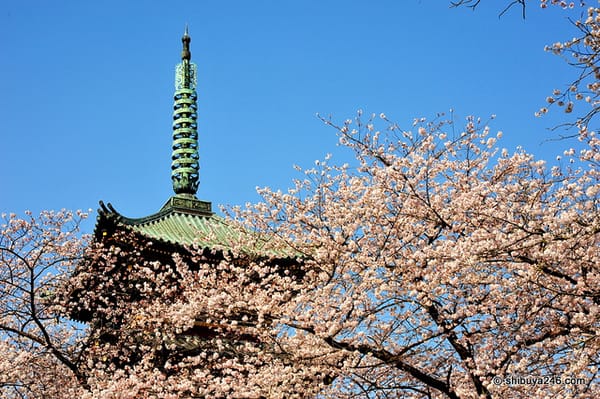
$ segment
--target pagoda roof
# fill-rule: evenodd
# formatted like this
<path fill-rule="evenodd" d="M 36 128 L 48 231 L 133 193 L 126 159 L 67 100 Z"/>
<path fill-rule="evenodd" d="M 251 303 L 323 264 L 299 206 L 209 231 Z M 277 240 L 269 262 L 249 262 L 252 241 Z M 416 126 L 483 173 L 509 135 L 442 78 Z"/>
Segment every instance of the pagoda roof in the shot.
<path fill-rule="evenodd" d="M 264 235 L 254 234 L 244 230 L 240 227 L 231 225 L 222 217 L 215 214 L 211 211 L 211 203 L 199 200 L 193 196 L 186 194 L 178 194 L 171 197 L 157 213 L 141 218 L 131 218 L 123 216 L 109 203 L 105 205 L 101 200 L 95 230 L 95 238 L 100 241 L 107 231 L 123 230 L 132 232 L 174 248 L 195 247 L 200 249 L 219 250 L 225 250 L 232 249 L 232 244 L 243 240 L 247 242 L 247 247 L 241 249 L 247 253 L 252 253 L 256 255 L 273 255 L 279 258 L 294 258 L 299 255 L 287 250 L 270 250 L 263 252 L 264 247 L 268 240 Z M 251 235 L 254 239 L 248 242 Z"/>
<path fill-rule="evenodd" d="M 143 235 L 153 239 L 164 241 L 171 244 L 182 245 L 188 245 L 197 244 L 202 247 L 207 247 L 216 243 L 226 243 L 236 236 L 236 235 L 224 221 L 223 219 L 217 216 L 199 216 L 176 212 L 171 212 L 151 221 L 131 224 L 132 230 Z"/>
<path fill-rule="evenodd" d="M 227 243 L 236 242 L 241 233 L 226 222 L 224 218 L 214 214 L 211 210 L 211 204 L 197 199 L 193 196 L 180 194 L 172 196 L 159 211 L 151 215 L 140 218 L 131 218 L 123 216 L 109 203 L 105 205 L 101 200 L 95 231 L 98 238 L 110 227 L 124 229 L 136 233 L 153 240 L 180 247 L 195 245 L 201 248 L 211 248 L 216 245 L 227 247 Z"/>

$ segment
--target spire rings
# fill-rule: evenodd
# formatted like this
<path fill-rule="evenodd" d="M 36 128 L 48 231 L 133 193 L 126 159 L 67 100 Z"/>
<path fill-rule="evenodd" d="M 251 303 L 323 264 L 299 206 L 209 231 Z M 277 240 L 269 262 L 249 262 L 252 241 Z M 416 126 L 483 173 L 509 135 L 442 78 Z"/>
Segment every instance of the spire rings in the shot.
<path fill-rule="evenodd" d="M 198 188 L 199 174 L 198 136 L 197 129 L 197 106 L 196 102 L 197 96 L 195 90 L 187 88 L 183 88 L 176 91 L 174 97 L 173 128 L 172 163 L 171 166 L 174 191 L 178 194 L 182 193 L 195 194 Z"/>

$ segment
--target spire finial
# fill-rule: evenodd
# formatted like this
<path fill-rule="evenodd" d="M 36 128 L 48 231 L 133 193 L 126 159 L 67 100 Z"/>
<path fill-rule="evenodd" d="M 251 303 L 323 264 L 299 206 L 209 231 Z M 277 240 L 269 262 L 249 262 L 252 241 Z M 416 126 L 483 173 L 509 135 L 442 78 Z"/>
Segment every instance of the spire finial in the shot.
<path fill-rule="evenodd" d="M 171 167 L 173 188 L 176 194 L 182 194 L 195 195 L 198 187 L 199 176 L 197 118 L 196 69 L 196 65 L 191 62 L 191 53 L 189 47 L 191 40 L 186 26 L 182 40 L 183 45 L 182 60 L 176 67 L 176 90 L 174 96 L 172 163 Z"/>
<path fill-rule="evenodd" d="M 188 26 L 186 23 L 184 34 L 182 38 L 183 47 L 182 54 L 182 60 L 188 60 L 188 62 L 191 58 L 191 54 L 189 46 L 191 41 L 191 39 L 188 33 Z"/>

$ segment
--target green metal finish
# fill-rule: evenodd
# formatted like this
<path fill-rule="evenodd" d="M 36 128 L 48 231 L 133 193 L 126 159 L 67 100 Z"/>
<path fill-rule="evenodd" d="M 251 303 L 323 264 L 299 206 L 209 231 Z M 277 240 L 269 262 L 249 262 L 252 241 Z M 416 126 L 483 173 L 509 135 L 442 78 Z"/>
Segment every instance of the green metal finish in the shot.
<path fill-rule="evenodd" d="M 199 200 L 192 196 L 183 194 L 171 197 L 157 213 L 141 218 L 129 218 L 122 215 L 109 204 L 100 203 L 97 223 L 95 229 L 97 235 L 112 226 L 119 230 L 131 231 L 158 242 L 166 243 L 175 250 L 186 246 L 193 245 L 203 249 L 230 249 L 242 240 L 251 243 L 250 247 L 237 248 L 249 254 L 264 256 L 274 256 L 281 259 L 302 256 L 289 248 L 283 249 L 265 249 L 269 242 L 269 237 L 229 224 L 225 219 L 214 214 L 211 210 L 211 203 Z"/>
<path fill-rule="evenodd" d="M 203 216 L 209 216 L 213 215 L 211 202 L 199 200 L 195 196 L 191 196 L 186 194 L 179 194 L 170 198 L 161 209 L 159 213 L 170 211 L 176 211 Z"/>
<path fill-rule="evenodd" d="M 201 248 L 211 248 L 217 245 L 227 246 L 228 243 L 237 241 L 237 236 L 233 230 L 226 225 L 222 219 L 216 216 L 208 217 L 200 217 L 192 215 L 180 213 L 171 213 L 153 222 L 145 224 L 141 224 L 132 226 L 133 230 L 146 236 L 156 240 L 161 240 L 172 244 L 181 245 L 191 245 L 195 243 Z"/>
<path fill-rule="evenodd" d="M 182 38 L 183 47 L 182 62 L 176 68 L 173 121 L 173 136 L 171 173 L 173 189 L 176 194 L 189 194 L 194 195 L 197 191 L 199 183 L 199 165 L 197 119 L 196 66 L 191 60 L 191 54 L 189 46 L 191 39 L 188 34 L 187 27 Z"/>

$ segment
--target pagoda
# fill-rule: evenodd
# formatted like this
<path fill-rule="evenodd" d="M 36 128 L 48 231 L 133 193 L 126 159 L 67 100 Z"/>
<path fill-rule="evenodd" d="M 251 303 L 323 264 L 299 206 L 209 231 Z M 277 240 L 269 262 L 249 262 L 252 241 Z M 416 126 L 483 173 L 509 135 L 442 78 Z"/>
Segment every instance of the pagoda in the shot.
<path fill-rule="evenodd" d="M 233 322 L 224 322 L 201 308 L 184 330 L 173 331 L 167 341 L 155 342 L 163 325 L 154 325 L 154 331 L 139 327 L 142 306 L 158 301 L 167 307 L 184 297 L 179 265 L 183 262 L 188 271 L 216 270 L 218 277 L 230 281 L 236 277 L 228 268 L 215 266 L 233 265 L 238 270 L 249 271 L 240 290 L 251 293 L 264 285 L 273 290 L 268 279 L 245 267 L 254 262 L 272 269 L 268 272 L 302 281 L 304 277 L 302 256 L 284 246 L 275 250 L 264 235 L 234 226 L 213 212 L 211 203 L 197 198 L 199 182 L 199 166 L 196 81 L 197 67 L 191 62 L 190 37 L 186 26 L 182 41 L 181 61 L 176 68 L 172 131 L 171 175 L 173 194 L 156 213 L 140 218 L 130 218 L 121 214 L 110 204 L 101 201 L 90 250 L 76 268 L 64 300 L 72 320 L 89 324 L 90 344 L 86 352 L 94 365 L 105 364 L 105 368 L 132 368 L 144 358 L 151 359 L 155 368 L 169 374 L 183 372 L 172 367 L 185 359 L 212 354 L 221 359 L 237 359 L 242 363 L 251 359 L 257 348 L 269 352 L 269 356 L 285 368 L 299 367 L 276 347 L 269 349 L 257 332 L 259 318 L 254 310 L 242 304 L 231 316 Z M 305 383 L 322 382 L 329 378 L 317 373 Z M 287 295 L 296 295 L 285 286 L 281 291 Z M 216 366 L 216 376 L 228 373 Z M 155 346 L 147 345 L 154 338 Z M 254 366 L 263 361 L 254 359 Z M 154 348 L 148 357 L 148 347 Z"/>
<path fill-rule="evenodd" d="M 174 268 L 174 255 L 184 259 L 191 269 L 198 267 L 194 260 L 201 256 L 203 264 L 217 264 L 222 261 L 232 243 L 238 243 L 244 233 L 228 224 L 225 219 L 213 213 L 211 202 L 198 199 L 196 195 L 199 184 L 199 165 L 196 86 L 197 66 L 191 62 L 190 37 L 186 26 L 182 39 L 181 61 L 176 67 L 174 101 L 173 105 L 171 175 L 173 194 L 156 213 L 140 218 L 132 218 L 122 215 L 109 203 L 101 202 L 90 247 L 96 248 L 95 255 L 84 259 L 75 270 L 74 276 L 79 278 L 79 284 L 73 287 L 68 298 L 71 316 L 74 320 L 99 326 L 106 330 L 105 338 L 118 333 L 120 326 L 118 322 L 109 322 L 102 316 L 116 306 L 116 297 L 125 298 L 132 306 L 143 297 L 139 291 L 127 286 L 139 284 L 139 278 L 132 277 L 134 265 L 155 263 L 167 267 Z M 198 336 L 213 336 L 214 332 L 212 327 L 196 323 L 193 333 Z M 285 266 L 297 264 L 295 259 L 282 253 L 277 262 Z M 89 293 L 103 293 L 94 299 L 85 299 Z M 176 287 L 178 283 L 175 272 L 169 283 Z M 254 251 L 262 245 L 258 239 Z M 123 285 L 117 287 L 115 281 Z M 104 258 L 98 256 L 102 251 Z"/>

